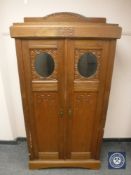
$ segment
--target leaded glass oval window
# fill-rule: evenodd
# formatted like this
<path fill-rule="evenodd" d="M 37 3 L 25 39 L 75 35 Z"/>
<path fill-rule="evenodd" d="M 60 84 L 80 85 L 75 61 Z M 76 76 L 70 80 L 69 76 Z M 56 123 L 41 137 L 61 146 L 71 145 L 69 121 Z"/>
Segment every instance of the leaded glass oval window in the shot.
<path fill-rule="evenodd" d="M 51 55 L 47 53 L 41 53 L 37 55 L 35 61 L 35 66 L 34 64 L 37 73 L 41 76 L 43 77 L 47 77 L 51 75 L 53 73 L 55 64 L 53 59 Z"/>
<path fill-rule="evenodd" d="M 78 61 L 78 70 L 80 74 L 81 75 L 87 78 L 88 77 L 93 76 L 91 75 L 95 74 L 95 73 L 97 69 L 97 59 L 95 55 L 89 52 L 86 53 L 83 54 L 83 56 L 82 54 Z"/>

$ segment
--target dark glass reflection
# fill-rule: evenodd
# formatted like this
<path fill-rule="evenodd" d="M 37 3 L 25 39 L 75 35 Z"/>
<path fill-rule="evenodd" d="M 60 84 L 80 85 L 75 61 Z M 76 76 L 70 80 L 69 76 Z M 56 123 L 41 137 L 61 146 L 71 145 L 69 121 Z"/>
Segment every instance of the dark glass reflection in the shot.
<path fill-rule="evenodd" d="M 81 75 L 85 77 L 89 77 L 95 73 L 97 69 L 97 59 L 95 55 L 89 52 L 85 53 L 80 57 L 80 58 L 78 62 L 78 70 Z"/>
<path fill-rule="evenodd" d="M 41 53 L 36 56 L 35 65 L 36 72 L 41 76 L 43 77 L 47 77 L 51 75 L 54 70 L 54 61 L 51 55 L 47 53 Z"/>

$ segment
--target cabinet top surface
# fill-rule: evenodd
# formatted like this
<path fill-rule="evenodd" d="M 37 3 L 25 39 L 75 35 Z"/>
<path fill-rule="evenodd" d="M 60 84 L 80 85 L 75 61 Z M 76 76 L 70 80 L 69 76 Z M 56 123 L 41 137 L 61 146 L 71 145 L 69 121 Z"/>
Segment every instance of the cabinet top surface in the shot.
<path fill-rule="evenodd" d="M 118 26 L 118 24 L 110 24 L 106 23 L 106 18 L 90 18 L 74 13 L 66 12 L 62 12 L 60 13 L 56 13 L 42 17 L 25 17 L 24 19 L 24 23 L 15 23 L 10 27 L 10 31 L 11 37 L 18 38 L 43 38 L 48 37 L 52 38 L 57 37 L 61 38 L 65 37 L 69 37 L 74 38 L 74 37 L 79 38 L 112 38 L 116 39 L 121 37 L 121 27 Z"/>

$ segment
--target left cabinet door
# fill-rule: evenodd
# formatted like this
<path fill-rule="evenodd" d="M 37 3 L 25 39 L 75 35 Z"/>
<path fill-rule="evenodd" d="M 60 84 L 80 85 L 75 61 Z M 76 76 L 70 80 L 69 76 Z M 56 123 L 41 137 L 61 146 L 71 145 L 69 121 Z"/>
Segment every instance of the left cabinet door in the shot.
<path fill-rule="evenodd" d="M 64 159 L 64 120 L 65 116 L 64 115 L 65 111 L 64 104 L 64 98 L 63 98 L 65 90 L 64 79 L 65 75 L 64 68 L 64 40 L 45 40 L 21 40 L 21 58 L 18 58 L 18 62 L 20 69 L 20 78 L 23 82 L 24 86 L 22 90 L 22 97 L 26 100 L 23 100 L 25 119 L 28 142 L 31 155 L 31 159 L 42 159 L 46 160 L 59 159 Z"/>

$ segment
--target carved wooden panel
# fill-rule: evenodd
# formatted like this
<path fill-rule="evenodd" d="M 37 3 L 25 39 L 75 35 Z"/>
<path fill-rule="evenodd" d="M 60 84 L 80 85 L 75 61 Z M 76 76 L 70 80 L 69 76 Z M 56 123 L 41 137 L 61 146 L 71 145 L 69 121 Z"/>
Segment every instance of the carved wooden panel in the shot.
<path fill-rule="evenodd" d="M 54 102 L 55 102 L 55 97 L 56 95 L 52 93 L 38 93 L 37 95 L 36 93 L 37 103 L 47 102 L 51 102 L 50 103 L 49 105 Z"/>
<path fill-rule="evenodd" d="M 77 93 L 78 92 L 74 93 L 73 108 L 73 114 L 71 130 L 72 130 L 71 135 L 71 148 L 73 151 L 74 152 L 90 152 L 91 144 L 91 138 L 93 131 L 93 122 L 95 118 L 95 111 L 97 99 L 97 93 L 93 92 L 79 92 Z"/>
<path fill-rule="evenodd" d="M 31 64 L 31 68 L 32 72 L 31 71 L 32 75 L 32 80 L 56 80 L 57 78 L 57 50 L 56 48 L 53 48 L 49 49 L 30 49 Z M 35 60 L 37 55 L 41 53 L 47 53 L 51 55 L 54 60 L 55 64 L 55 67 L 53 72 L 50 76 L 46 77 L 43 77 L 38 74 L 35 69 Z"/>
<path fill-rule="evenodd" d="M 38 152 L 58 152 L 59 148 L 58 137 L 59 139 L 59 123 L 58 108 L 59 104 L 58 99 L 58 94 L 54 92 L 35 92 L 34 95 L 34 105 L 35 119 L 35 123 L 37 135 L 37 138 Z"/>
<path fill-rule="evenodd" d="M 63 27 L 65 28 L 60 27 L 58 30 L 58 34 L 62 36 L 73 36 L 74 34 L 74 29 L 71 27 Z"/>
<path fill-rule="evenodd" d="M 71 155 L 71 159 L 74 159 L 79 160 L 83 159 L 88 160 L 86 159 L 91 159 L 91 152 L 72 152 Z"/>
<path fill-rule="evenodd" d="M 59 159 L 59 153 L 57 152 L 39 152 L 39 159 L 48 160 L 52 160 L 53 159 L 54 160 Z"/>
<path fill-rule="evenodd" d="M 86 93 L 82 93 L 76 96 L 76 101 L 78 104 L 81 103 L 87 102 L 88 104 L 88 105 L 93 103 L 92 94 Z"/>
<path fill-rule="evenodd" d="M 102 49 L 77 49 L 79 48 L 75 49 L 75 67 L 74 74 L 75 80 L 90 80 L 88 79 L 94 80 L 98 80 L 99 78 L 100 67 L 101 61 Z M 81 75 L 80 74 L 78 70 L 78 62 L 80 58 L 84 53 L 89 53 L 87 52 L 91 53 L 96 56 L 97 60 L 97 69 L 96 71 L 92 76 L 88 77 L 84 77 Z"/>
<path fill-rule="evenodd" d="M 38 83 L 37 81 L 37 83 L 33 82 L 32 85 L 32 90 L 35 91 L 58 91 L 58 83 L 54 81 L 48 82 L 50 81 L 46 82 L 42 82 Z"/>

